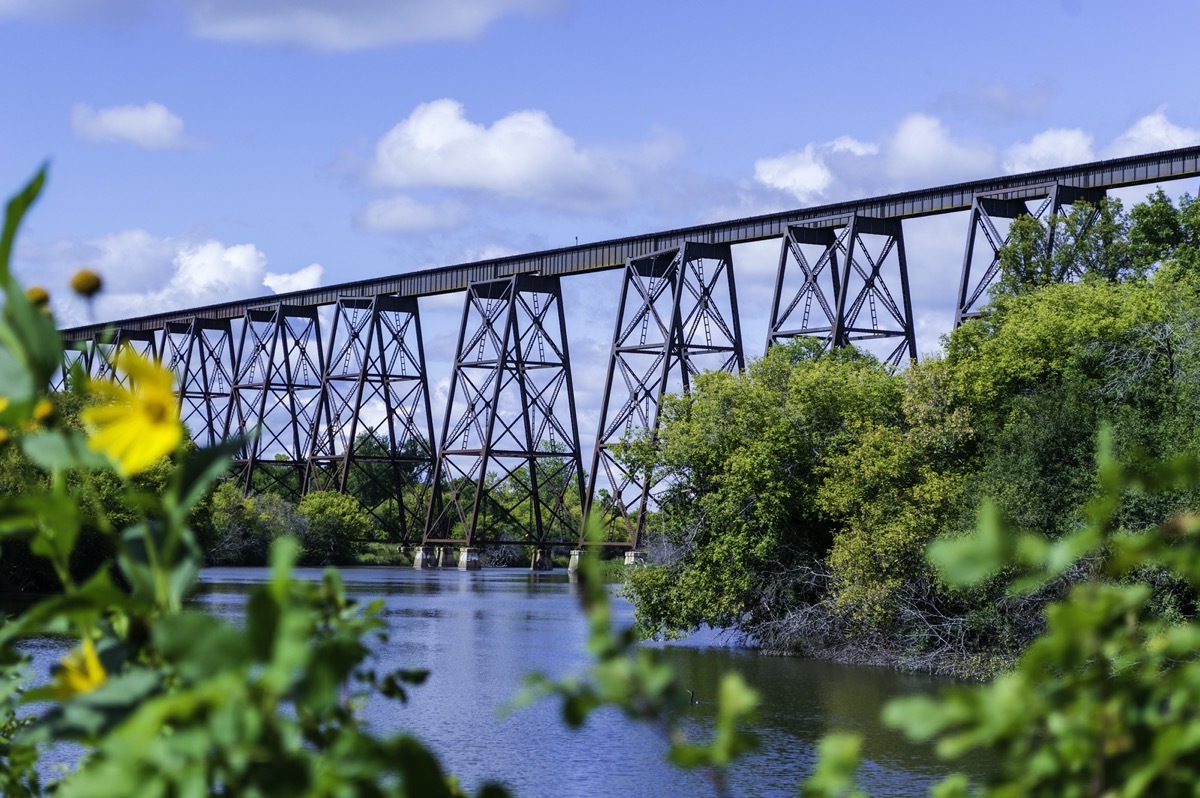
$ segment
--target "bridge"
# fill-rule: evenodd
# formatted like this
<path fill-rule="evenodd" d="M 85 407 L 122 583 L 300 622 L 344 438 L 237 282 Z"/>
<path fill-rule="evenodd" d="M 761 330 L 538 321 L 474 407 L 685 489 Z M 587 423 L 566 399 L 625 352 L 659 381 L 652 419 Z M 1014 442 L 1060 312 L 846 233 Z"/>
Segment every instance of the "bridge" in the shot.
<path fill-rule="evenodd" d="M 870 342 L 894 368 L 917 356 L 903 221 L 958 211 L 968 212 L 964 257 L 955 299 L 955 324 L 977 315 L 996 274 L 1008 224 L 1024 214 L 1047 220 L 1085 201 L 1092 209 L 1112 189 L 1200 176 L 1200 146 L 914 191 L 401 274 L 64 330 L 67 363 L 94 377 L 107 374 L 115 348 L 126 345 L 166 363 L 177 373 L 181 415 L 197 443 L 207 446 L 257 428 L 234 458 L 234 474 L 245 490 L 277 490 L 294 498 L 315 490 L 349 491 L 358 497 L 397 543 L 419 547 L 418 563 L 478 567 L 479 548 L 509 541 L 533 546 L 535 568 L 548 567 L 551 547 L 581 545 L 580 520 L 594 510 L 608 520 L 609 544 L 637 552 L 656 486 L 654 476 L 626 466 L 617 449 L 630 431 L 656 431 L 662 395 L 688 389 L 693 376 L 707 369 L 742 370 L 745 363 L 731 246 L 776 238 L 781 246 L 765 345 L 799 336 L 818 337 L 831 347 Z M 617 269 L 624 271 L 598 423 L 588 470 L 584 470 L 561 281 L 573 275 Z M 436 438 L 418 298 L 465 291 L 446 411 Z"/>

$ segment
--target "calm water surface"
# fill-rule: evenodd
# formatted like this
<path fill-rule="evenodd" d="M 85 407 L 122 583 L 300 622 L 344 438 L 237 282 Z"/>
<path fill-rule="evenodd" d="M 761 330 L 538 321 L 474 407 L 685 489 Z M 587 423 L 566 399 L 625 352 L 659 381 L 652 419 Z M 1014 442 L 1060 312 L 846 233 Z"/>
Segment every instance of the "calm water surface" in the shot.
<path fill-rule="evenodd" d="M 488 778 L 501 782 L 521 796 L 684 796 L 712 794 L 702 774 L 681 771 L 664 762 L 665 742 L 655 731 L 611 711 L 596 713 L 580 731 L 570 731 L 560 722 L 557 702 L 549 700 L 504 714 L 528 671 L 559 677 L 583 670 L 586 627 L 566 572 L 535 574 L 513 568 L 472 572 L 379 568 L 344 569 L 348 591 L 362 599 L 383 598 L 390 642 L 375 649 L 376 668 L 417 667 L 433 671 L 427 683 L 411 691 L 407 705 L 381 701 L 368 707 L 367 718 L 379 732 L 410 730 L 439 752 L 445 768 L 472 789 Z M 793 795 L 813 763 L 815 741 L 829 730 L 852 730 L 865 735 L 862 785 L 873 797 L 922 795 L 949 770 L 930 753 L 878 725 L 879 709 L 892 696 L 936 689 L 940 682 L 927 678 L 791 658 L 763 657 L 708 633 L 664 648 L 699 701 L 685 722 L 692 738 L 704 738 L 712 727 L 715 709 L 711 703 L 721 673 L 737 668 L 764 696 L 756 725 L 761 747 L 738 763 L 730 776 L 734 794 L 757 796 Z M 266 569 L 205 569 L 200 601 L 211 613 L 239 617 L 248 588 L 268 578 Z M 625 600 L 614 598 L 617 623 L 631 623 L 632 610 Z M 320 571 L 300 569 L 299 577 L 319 579 Z"/>

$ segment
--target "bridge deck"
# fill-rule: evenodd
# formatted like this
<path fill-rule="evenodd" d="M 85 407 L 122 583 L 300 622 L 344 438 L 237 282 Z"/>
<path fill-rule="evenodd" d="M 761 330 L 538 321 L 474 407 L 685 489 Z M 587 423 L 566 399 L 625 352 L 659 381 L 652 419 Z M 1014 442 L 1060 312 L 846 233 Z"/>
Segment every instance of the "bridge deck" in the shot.
<path fill-rule="evenodd" d="M 280 303 L 305 306 L 333 304 L 339 297 L 391 294 L 415 297 L 465 290 L 469 282 L 536 272 L 546 275 L 568 275 L 623 267 L 627 260 L 679 245 L 685 241 L 736 244 L 781 237 L 789 226 L 858 214 L 872 217 L 905 219 L 970 209 L 974 196 L 999 193 L 1016 200 L 1046 196 L 1045 185 L 1056 183 L 1086 188 L 1116 188 L 1141 185 L 1200 175 L 1200 145 L 1175 150 L 964 183 L 702 225 L 599 242 L 351 282 L 324 287 L 157 314 L 63 330 L 66 341 L 89 340 L 106 329 L 117 326 L 127 331 L 162 329 L 167 323 L 201 317 L 210 319 L 239 318 L 250 308 Z"/>

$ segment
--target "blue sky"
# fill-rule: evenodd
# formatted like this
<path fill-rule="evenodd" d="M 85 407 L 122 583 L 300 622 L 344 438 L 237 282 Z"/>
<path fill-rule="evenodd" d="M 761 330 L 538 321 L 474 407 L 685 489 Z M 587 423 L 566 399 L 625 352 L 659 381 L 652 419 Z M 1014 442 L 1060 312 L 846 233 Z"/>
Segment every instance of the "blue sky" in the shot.
<path fill-rule="evenodd" d="M 0 60 L 7 80 L 0 101 L 0 185 L 15 189 L 44 160 L 52 164 L 48 190 L 30 218 L 18 251 L 20 273 L 52 291 L 63 324 L 83 323 L 448 264 L 955 181 L 1200 143 L 1200 83 L 1194 75 L 1200 4 L 1187 0 L 1135 4 L 1107 0 L 808 3 L 749 0 L 737 4 L 534 0 L 0 0 Z M 920 351 L 931 351 L 948 326 L 967 222 L 955 215 L 911 223 L 906 230 Z M 601 381 L 616 300 L 616 277 L 604 275 L 568 281 L 577 385 Z M 772 242 L 734 250 L 749 355 L 760 350 L 778 246 Z M 100 268 L 110 288 L 90 312 L 66 298 L 65 279 L 83 264 Z M 432 349 L 447 347 L 462 299 L 454 295 L 423 302 Z M 1195 180 L 1169 189 L 1197 193 Z"/>

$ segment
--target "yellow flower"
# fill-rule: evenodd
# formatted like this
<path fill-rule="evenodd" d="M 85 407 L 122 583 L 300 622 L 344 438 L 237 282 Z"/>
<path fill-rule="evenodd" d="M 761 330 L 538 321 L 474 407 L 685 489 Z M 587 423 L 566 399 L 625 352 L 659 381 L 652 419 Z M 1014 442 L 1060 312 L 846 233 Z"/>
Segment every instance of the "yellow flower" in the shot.
<path fill-rule="evenodd" d="M 90 432 L 88 443 L 92 450 L 105 454 L 115 463 L 119 472 L 126 476 L 144 470 L 163 456 L 175 450 L 183 438 L 176 397 L 173 391 L 174 376 L 170 370 L 141 356 L 129 347 L 121 347 L 114 359 L 114 370 L 127 376 L 127 387 L 111 379 L 89 380 L 88 390 L 99 402 L 86 408 L 81 415 Z"/>
<path fill-rule="evenodd" d="M 107 681 L 107 674 L 97 654 L 94 644 L 90 638 L 84 638 L 80 648 L 72 651 L 62 660 L 54 672 L 52 688 L 55 696 L 60 700 L 65 700 L 75 696 L 90 693 L 102 685 Z"/>

